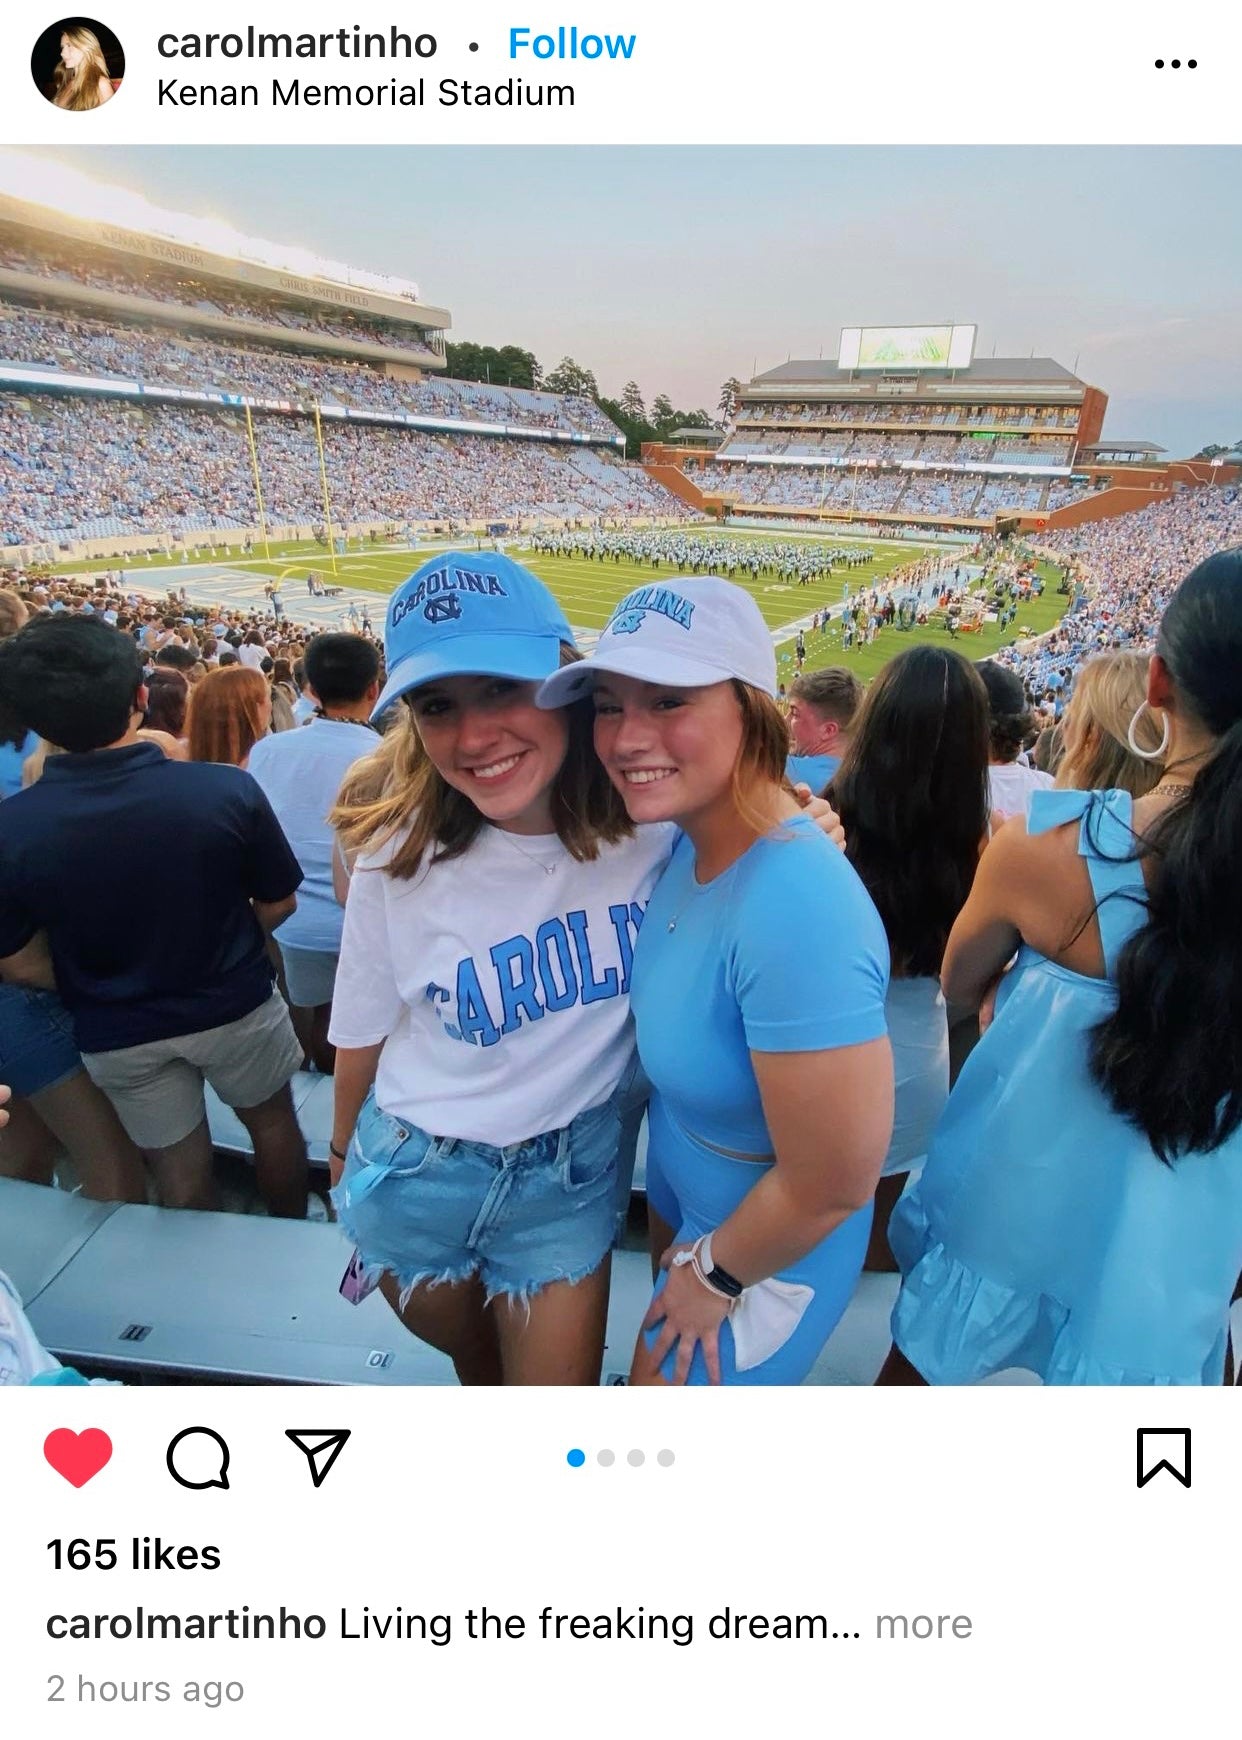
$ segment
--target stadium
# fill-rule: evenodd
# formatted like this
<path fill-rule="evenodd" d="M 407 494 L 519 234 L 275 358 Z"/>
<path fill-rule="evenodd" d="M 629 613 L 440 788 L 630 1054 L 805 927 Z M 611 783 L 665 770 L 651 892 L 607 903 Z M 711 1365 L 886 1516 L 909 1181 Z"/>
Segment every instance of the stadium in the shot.
<path fill-rule="evenodd" d="M 1180 582 L 1199 563 L 1242 544 L 1242 452 L 1175 458 L 1148 438 L 1108 435 L 1109 391 L 1054 357 L 982 355 L 974 323 L 843 326 L 832 358 L 791 359 L 737 382 L 716 427 L 692 426 L 637 444 L 596 395 L 451 374 L 452 309 L 424 299 L 419 283 L 195 220 L 62 168 L 54 195 L 31 200 L 10 163 L 0 173 L 0 586 L 28 618 L 99 616 L 135 639 L 150 672 L 170 647 L 193 684 L 239 661 L 309 708 L 303 659 L 314 635 L 351 635 L 381 649 L 387 601 L 421 565 L 450 551 L 521 564 L 546 584 L 588 654 L 620 605 L 708 575 L 724 577 L 754 600 L 775 654 L 781 708 L 816 672 L 852 673 L 860 688 L 913 648 L 956 648 L 970 661 L 990 660 L 1025 692 L 1020 766 L 1063 750 L 1063 714 L 1080 672 L 1098 655 L 1147 655 Z M 238 1104 L 208 1092 L 211 1136 L 227 1214 L 74 1193 L 55 1130 L 34 1140 L 16 1088 L 14 1127 L 0 1142 L 0 1256 L 48 1356 L 103 1376 L 375 1383 L 452 1382 L 445 1355 L 404 1332 L 377 1296 L 352 1313 L 338 1298 L 341 1238 L 322 1207 L 332 1146 L 333 1083 L 300 1025 L 305 1056 L 289 1090 L 323 1216 L 312 1224 L 264 1204 L 262 1141 Z M 811 1373 L 811 1382 L 872 1382 L 897 1282 L 869 1274 Z M 620 1383 L 651 1286 L 637 1238 L 644 1211 L 643 1131 L 628 1232 L 614 1264 L 604 1377 Z M 15 720 L 6 799 L 32 784 L 59 748 Z M 248 1327 L 255 1308 L 282 1320 L 291 1290 L 303 1304 L 291 1324 L 260 1348 Z M 262 1299 L 220 1308 L 241 1273 L 262 1276 Z M 335 717 L 363 730 L 357 706 Z M 424 264 L 438 277 L 433 237 Z"/>

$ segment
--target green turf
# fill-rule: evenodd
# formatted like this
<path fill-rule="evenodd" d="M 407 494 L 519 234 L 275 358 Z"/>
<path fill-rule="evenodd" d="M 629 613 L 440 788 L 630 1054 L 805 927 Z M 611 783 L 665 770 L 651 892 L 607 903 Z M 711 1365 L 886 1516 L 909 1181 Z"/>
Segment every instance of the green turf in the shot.
<path fill-rule="evenodd" d="M 136 577 L 178 585 L 177 575 L 199 565 L 234 568 L 240 577 L 280 577 L 292 593 L 312 570 L 353 590 L 388 595 L 424 559 L 419 553 L 376 545 L 338 557 L 334 574 L 331 557 L 318 545 L 305 543 L 273 546 L 273 560 L 210 555 L 162 568 L 141 560 L 121 565 Z M 934 546 L 885 540 L 872 543 L 829 538 L 789 540 L 871 552 L 868 566 L 841 571 L 808 586 L 737 577 L 755 597 L 766 622 L 775 629 L 790 625 L 790 637 L 778 644 L 781 678 L 793 676 L 793 625 L 841 602 L 847 582 L 852 597 L 883 582 L 896 568 L 922 560 Z M 530 553 L 517 544 L 514 552 L 549 584 L 575 627 L 600 629 L 621 597 L 644 582 L 677 580 L 677 570 L 664 563 L 659 569 L 625 560 L 589 560 Z M 843 651 L 840 624 L 834 620 L 824 635 L 805 630 L 808 671 L 826 664 L 846 664 L 866 682 L 901 648 L 924 641 L 948 644 L 947 631 L 939 620 L 908 633 L 886 628 L 872 645 Z M 985 657 L 1014 640 L 1052 628 L 1063 613 L 1066 600 L 1055 592 L 1059 576 L 1051 564 L 1043 563 L 1046 590 L 1041 598 L 1021 607 L 1017 621 L 1001 631 L 991 623 L 976 634 L 959 634 L 955 643 L 969 658 Z M 757 540 L 754 533 L 695 527 L 706 536 L 721 536 L 743 545 Z M 57 565 L 58 573 L 101 564 Z M 760 541 L 785 541 L 781 533 L 762 534 Z"/>
<path fill-rule="evenodd" d="M 889 659 L 909 645 L 925 643 L 954 646 L 972 660 L 985 658 L 1018 640 L 1048 632 L 1063 615 L 1069 599 L 1056 593 L 1061 574 L 1052 563 L 1041 561 L 1036 565 L 1045 582 L 1045 590 L 1039 598 L 1020 604 L 1016 620 L 1001 631 L 995 623 L 985 624 L 978 633 L 960 633 L 952 639 L 940 621 L 904 633 L 892 628 L 882 630 L 873 645 L 843 651 L 840 622 L 831 621 L 826 635 L 806 634 L 806 672 L 827 665 L 845 665 L 866 684 Z M 781 679 L 787 681 L 793 673 L 792 644 L 784 644 L 778 649 Z"/>

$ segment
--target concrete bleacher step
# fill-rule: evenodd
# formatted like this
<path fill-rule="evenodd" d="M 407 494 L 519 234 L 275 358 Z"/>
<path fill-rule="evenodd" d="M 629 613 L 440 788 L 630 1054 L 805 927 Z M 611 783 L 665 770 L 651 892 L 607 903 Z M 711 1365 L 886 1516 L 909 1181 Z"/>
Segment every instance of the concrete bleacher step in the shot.
<path fill-rule="evenodd" d="M 120 1376 L 199 1378 L 206 1381 L 331 1384 L 442 1385 L 456 1382 L 450 1361 L 409 1333 L 377 1292 L 355 1307 L 340 1297 L 339 1286 L 352 1247 L 336 1225 L 88 1201 L 70 1193 L 0 1178 L 0 1266 L 12 1279 L 40 1342 L 65 1363 Z M 605 1365 L 611 1382 L 628 1372 L 635 1336 L 650 1295 L 650 1272 L 645 1254 L 616 1253 Z"/>
<path fill-rule="evenodd" d="M 354 1307 L 337 1292 L 352 1248 L 337 1226 L 247 1216 L 120 1205 L 26 1309 L 39 1341 L 66 1363 L 123 1375 L 173 1376 L 236 1382 L 413 1385 L 454 1383 L 451 1362 L 407 1333 L 378 1293 Z"/>
<path fill-rule="evenodd" d="M 0 1178 L 0 1268 L 11 1276 L 41 1343 L 66 1363 L 126 1378 L 185 1378 L 211 1382 L 409 1385 L 448 1385 L 456 1380 L 449 1360 L 408 1333 L 378 1293 L 353 1307 L 337 1291 L 351 1248 L 338 1226 L 94 1202 L 45 1187 Z M 894 1275 L 864 1275 L 849 1307 L 807 1380 L 814 1385 L 871 1385 L 889 1347 L 889 1318 L 898 1283 Z M 605 1385 L 624 1383 L 652 1285 L 646 1253 L 625 1249 L 614 1254 L 603 1376 Z M 1036 1383 L 1030 1373 L 1006 1372 L 988 1381 L 1000 1385 Z M 1241 1302 L 1232 1313 L 1235 1346 L 1242 1346 Z"/>
<path fill-rule="evenodd" d="M 61 1274 L 94 1234 L 116 1211 L 118 1204 L 93 1202 L 67 1191 L 51 1190 L 43 1185 L 0 1178 L 0 1268 L 9 1276 L 18 1294 L 28 1306 Z"/>

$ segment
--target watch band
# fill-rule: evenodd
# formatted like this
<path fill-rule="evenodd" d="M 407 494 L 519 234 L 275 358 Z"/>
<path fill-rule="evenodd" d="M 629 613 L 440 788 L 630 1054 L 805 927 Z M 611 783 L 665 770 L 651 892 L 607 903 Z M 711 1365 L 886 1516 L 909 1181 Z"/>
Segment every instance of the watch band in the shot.
<path fill-rule="evenodd" d="M 698 1244 L 699 1262 L 705 1280 L 710 1287 L 731 1299 L 739 1298 L 744 1290 L 743 1284 L 730 1273 L 715 1263 L 712 1254 L 712 1236 L 709 1232 Z"/>

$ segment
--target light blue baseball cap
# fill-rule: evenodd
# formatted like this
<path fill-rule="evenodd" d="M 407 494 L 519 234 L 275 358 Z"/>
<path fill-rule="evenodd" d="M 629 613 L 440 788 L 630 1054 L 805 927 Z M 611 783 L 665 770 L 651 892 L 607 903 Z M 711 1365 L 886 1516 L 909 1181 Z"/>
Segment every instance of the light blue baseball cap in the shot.
<path fill-rule="evenodd" d="M 387 680 L 371 717 L 376 720 L 399 696 L 436 679 L 462 675 L 494 675 L 540 682 L 559 667 L 562 642 L 574 645 L 572 630 L 550 590 L 531 572 L 502 553 L 450 551 L 424 564 L 392 594 L 387 611 L 384 640 Z"/>

